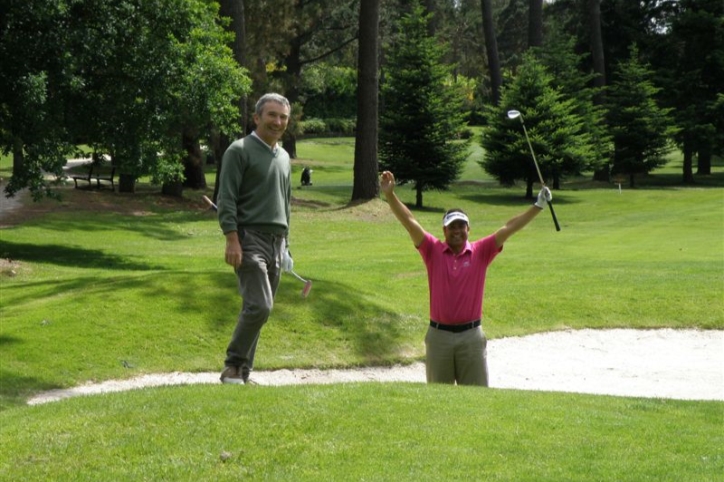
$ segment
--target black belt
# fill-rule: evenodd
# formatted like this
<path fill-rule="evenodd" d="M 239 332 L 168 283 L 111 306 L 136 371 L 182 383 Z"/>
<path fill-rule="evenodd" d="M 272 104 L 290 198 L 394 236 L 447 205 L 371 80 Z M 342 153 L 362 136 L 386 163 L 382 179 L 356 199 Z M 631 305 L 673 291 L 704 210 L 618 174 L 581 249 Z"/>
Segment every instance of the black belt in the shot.
<path fill-rule="evenodd" d="M 481 326 L 481 321 L 479 320 L 463 324 L 453 324 L 455 325 L 447 324 L 443 324 L 430 320 L 430 326 L 437 329 L 451 332 L 458 333 Z"/>

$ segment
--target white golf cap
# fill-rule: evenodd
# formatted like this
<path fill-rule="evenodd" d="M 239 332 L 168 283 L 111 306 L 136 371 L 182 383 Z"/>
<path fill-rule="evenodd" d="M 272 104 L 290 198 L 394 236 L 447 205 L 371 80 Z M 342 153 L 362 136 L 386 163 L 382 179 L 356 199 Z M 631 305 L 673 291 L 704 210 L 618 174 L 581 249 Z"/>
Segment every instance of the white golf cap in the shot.
<path fill-rule="evenodd" d="M 469 226 L 470 224 L 467 215 L 458 211 L 454 211 L 456 212 L 451 212 L 445 215 L 443 219 L 443 226 L 447 227 L 453 222 L 459 220 L 463 221 Z"/>

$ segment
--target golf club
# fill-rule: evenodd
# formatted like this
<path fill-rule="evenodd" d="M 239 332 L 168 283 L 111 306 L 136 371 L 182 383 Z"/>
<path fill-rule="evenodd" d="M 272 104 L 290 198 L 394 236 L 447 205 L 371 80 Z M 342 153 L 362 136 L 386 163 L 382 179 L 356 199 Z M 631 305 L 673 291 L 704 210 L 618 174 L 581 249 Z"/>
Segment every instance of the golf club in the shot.
<path fill-rule="evenodd" d="M 297 279 L 304 283 L 304 286 L 302 290 L 301 295 L 303 298 L 307 298 L 311 290 L 312 286 L 312 280 L 307 280 L 303 278 L 294 271 L 290 270 L 289 272 Z M 214 202 L 209 198 L 205 195 L 203 195 L 202 198 L 209 207 L 211 209 L 214 211 L 218 211 L 218 208 Z"/>
<path fill-rule="evenodd" d="M 546 183 L 544 181 L 534 152 L 532 146 L 531 142 L 529 138 L 522 114 L 517 110 L 509 110 L 507 114 L 509 119 L 514 119 L 519 118 L 524 131 L 525 136 L 529 147 L 540 182 L 543 187 L 546 187 Z M 555 225 L 556 231 L 560 231 L 561 229 L 559 224 L 551 201 L 548 201 L 547 203 L 550 209 L 551 214 Z"/>
<path fill-rule="evenodd" d="M 208 206 L 208 207 L 214 211 L 218 211 L 218 209 L 215 203 L 214 204 L 212 200 L 205 195 L 203 195 L 202 198 Z"/>
<path fill-rule="evenodd" d="M 304 283 L 304 286 L 302 290 L 301 295 L 303 298 L 306 298 L 311 290 L 312 286 L 312 282 L 311 280 L 307 280 L 303 278 L 294 271 L 290 270 L 289 272 L 296 278 Z"/>

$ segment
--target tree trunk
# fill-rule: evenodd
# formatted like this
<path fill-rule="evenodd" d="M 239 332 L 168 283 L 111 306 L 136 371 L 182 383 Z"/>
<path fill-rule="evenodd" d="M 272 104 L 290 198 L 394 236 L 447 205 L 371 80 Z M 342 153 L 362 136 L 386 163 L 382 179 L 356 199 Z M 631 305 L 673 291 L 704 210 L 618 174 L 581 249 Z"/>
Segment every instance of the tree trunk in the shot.
<path fill-rule="evenodd" d="M 697 155 L 697 175 L 711 175 L 712 153 L 712 146 L 710 142 L 699 142 L 699 149 Z"/>
<path fill-rule="evenodd" d="M 181 186 L 193 189 L 203 189 L 207 187 L 204 169 L 204 162 L 197 134 L 186 127 L 182 134 L 182 144 L 187 153 L 183 161 L 184 167 L 184 178 Z"/>
<path fill-rule="evenodd" d="M 218 197 L 220 174 L 223 161 L 223 155 L 231 143 L 232 141 L 227 135 L 221 135 L 217 137 L 218 143 L 214 145 L 214 153 L 217 160 L 216 163 L 216 176 L 213 195 L 212 199 L 215 204 L 217 201 Z"/>
<path fill-rule="evenodd" d="M 352 201 L 373 199 L 379 194 L 379 184 L 377 175 L 378 167 L 378 112 L 379 108 L 378 85 L 379 15 L 379 0 L 368 0 L 360 2 L 359 27 L 358 69 L 357 123 L 355 147 L 354 174 Z"/>
<path fill-rule="evenodd" d="M 135 193 L 136 176 L 131 174 L 127 174 L 121 173 L 119 176 L 119 180 L 118 187 L 119 193 Z"/>
<path fill-rule="evenodd" d="M 423 208 L 423 188 L 422 184 L 418 182 L 415 189 L 416 191 L 416 202 L 415 206 L 419 209 Z"/>
<path fill-rule="evenodd" d="M 427 13 L 432 15 L 430 20 L 428 23 L 428 34 L 433 37 L 436 35 L 440 22 L 440 16 L 438 13 L 438 9 L 436 0 L 425 0 L 424 3 L 425 9 Z"/>
<path fill-rule="evenodd" d="M 23 143 L 21 139 L 16 136 L 13 141 L 13 168 L 12 175 L 16 175 L 21 178 L 24 174 L 25 168 L 25 160 L 24 156 Z"/>
<path fill-rule="evenodd" d="M 593 179 L 593 180 L 598 181 L 605 182 L 609 182 L 610 178 L 610 168 L 608 164 L 606 164 L 600 169 L 594 172 Z"/>
<path fill-rule="evenodd" d="M 601 26 L 600 0 L 588 0 L 589 26 L 591 50 L 594 74 L 593 83 L 593 87 L 597 89 L 593 100 L 595 105 L 603 105 L 605 102 L 605 92 L 603 88 L 606 84 L 604 53 Z M 610 176 L 610 171 L 607 163 L 604 167 L 594 172 L 593 179 L 597 181 L 609 182 Z"/>
<path fill-rule="evenodd" d="M 500 91 L 502 84 L 502 77 L 499 60 L 497 42 L 495 32 L 492 4 L 492 0 L 481 0 L 481 4 L 486 51 L 490 75 L 492 98 L 494 105 L 498 105 L 500 100 Z"/>
<path fill-rule="evenodd" d="M 162 188 L 161 191 L 163 195 L 178 197 L 182 197 L 183 191 L 183 182 L 179 180 L 180 181 L 165 182 L 167 183 L 162 184 Z"/>
<path fill-rule="evenodd" d="M 301 81 L 301 72 L 302 68 L 301 51 L 304 39 L 300 36 L 296 36 L 290 40 L 289 47 L 289 51 L 284 60 L 285 70 L 285 95 L 292 106 L 292 118 L 290 121 L 290 128 L 285 132 L 282 143 L 284 148 L 289 154 L 290 158 L 297 159 L 296 142 L 296 128 L 293 124 L 294 121 L 301 118 L 301 112 L 295 112 L 295 110 L 300 108 L 298 103 L 299 97 L 299 84 Z M 295 8 L 302 9 L 305 7 L 302 1 Z"/>
<path fill-rule="evenodd" d="M 232 47 L 234 57 L 238 64 L 243 67 L 248 68 L 246 50 L 246 35 L 244 5 L 244 0 L 220 0 L 220 15 L 231 18 L 231 22 L 227 28 L 235 34 L 234 41 Z M 242 136 L 246 131 L 247 124 L 249 117 L 247 110 L 247 99 L 244 95 L 239 101 L 238 107 L 239 111 L 239 129 L 236 136 Z"/>
<path fill-rule="evenodd" d="M 593 69 L 596 76 L 593 80 L 594 87 L 601 88 L 606 85 L 606 80 L 604 54 L 601 25 L 600 0 L 589 0 L 589 28 Z M 602 98 L 595 99 L 596 105 L 600 105 L 604 102 Z M 604 94 L 599 91 L 598 95 L 602 96 Z"/>
<path fill-rule="evenodd" d="M 297 153 L 296 149 L 297 141 L 296 137 L 293 133 L 289 132 L 284 135 L 284 139 L 282 143 L 283 148 L 287 151 L 291 159 L 297 159 Z"/>
<path fill-rule="evenodd" d="M 528 36 L 528 47 L 542 47 L 543 43 L 543 22 L 542 18 L 543 0 L 529 0 L 529 13 Z"/>
<path fill-rule="evenodd" d="M 693 152 L 692 143 L 685 138 L 683 148 L 683 177 L 682 182 L 685 184 L 694 184 L 693 167 Z"/>

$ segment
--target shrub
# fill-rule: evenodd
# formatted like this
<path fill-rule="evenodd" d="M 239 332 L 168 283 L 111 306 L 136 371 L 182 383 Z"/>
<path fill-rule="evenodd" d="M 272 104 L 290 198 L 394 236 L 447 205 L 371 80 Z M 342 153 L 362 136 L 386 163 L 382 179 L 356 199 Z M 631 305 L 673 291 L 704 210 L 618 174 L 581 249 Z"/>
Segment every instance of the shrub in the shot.
<path fill-rule="evenodd" d="M 310 118 L 300 121 L 300 129 L 302 134 L 325 134 L 327 131 L 327 126 L 322 119 L 314 118 Z"/>

